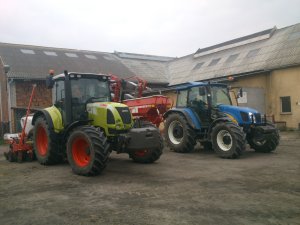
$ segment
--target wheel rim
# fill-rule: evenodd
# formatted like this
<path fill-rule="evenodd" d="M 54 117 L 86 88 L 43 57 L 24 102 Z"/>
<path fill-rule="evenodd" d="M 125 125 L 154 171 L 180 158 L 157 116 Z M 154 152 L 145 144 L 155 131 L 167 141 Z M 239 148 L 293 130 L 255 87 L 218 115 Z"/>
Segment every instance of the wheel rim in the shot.
<path fill-rule="evenodd" d="M 150 151 L 146 149 L 142 149 L 144 150 L 139 150 L 135 151 L 135 156 L 139 157 L 143 157 Z"/>
<path fill-rule="evenodd" d="M 232 145 L 232 137 L 230 133 L 226 130 L 223 130 L 219 131 L 219 132 L 217 136 L 217 142 L 218 146 L 222 149 L 221 150 L 225 151 L 229 151 L 231 149 Z"/>
<path fill-rule="evenodd" d="M 88 165 L 90 162 L 91 158 L 90 154 L 91 155 L 89 143 L 82 137 L 76 137 L 72 144 L 72 153 L 73 159 L 76 165 L 77 165 L 80 167 L 84 167 Z"/>
<path fill-rule="evenodd" d="M 183 138 L 183 129 L 182 124 L 178 121 L 172 121 L 169 126 L 168 131 L 168 136 L 170 140 L 173 144 L 180 144 Z"/>
<path fill-rule="evenodd" d="M 39 155 L 44 156 L 47 154 L 48 148 L 48 139 L 46 130 L 43 126 L 39 125 L 37 131 L 37 139 L 36 137 L 37 150 L 39 154 Z"/>
<path fill-rule="evenodd" d="M 253 138 L 253 142 L 258 146 L 263 146 L 266 142 L 265 136 L 260 132 L 257 132 Z"/>

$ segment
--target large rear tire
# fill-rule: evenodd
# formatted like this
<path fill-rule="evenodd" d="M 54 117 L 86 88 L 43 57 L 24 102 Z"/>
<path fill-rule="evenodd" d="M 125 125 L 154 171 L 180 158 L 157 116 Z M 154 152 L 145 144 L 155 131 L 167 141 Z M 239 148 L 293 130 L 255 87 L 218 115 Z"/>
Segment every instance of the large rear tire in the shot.
<path fill-rule="evenodd" d="M 259 132 L 259 130 L 258 129 L 256 133 L 253 133 L 253 132 L 247 135 L 247 139 L 248 143 L 252 149 L 253 149 L 257 152 L 265 153 L 269 153 L 275 150 L 279 143 L 279 139 L 280 139 L 279 133 L 277 129 L 274 130 L 274 131 L 268 134 L 264 134 Z M 268 123 L 267 125 L 271 126 L 275 128 L 275 125 Z"/>
<path fill-rule="evenodd" d="M 70 135 L 67 142 L 67 155 L 68 161 L 74 173 L 79 175 L 90 176 L 94 176 L 99 174 L 103 171 L 107 164 L 109 155 L 110 153 L 109 149 L 109 145 L 106 138 L 102 132 L 91 126 L 81 126 L 74 130 Z"/>
<path fill-rule="evenodd" d="M 185 153 L 193 151 L 196 144 L 196 136 L 195 132 L 191 126 L 188 123 L 185 117 L 177 113 L 173 113 L 166 118 L 165 129 L 165 139 L 167 143 L 171 150 L 181 153 Z"/>
<path fill-rule="evenodd" d="M 231 122 L 220 122 L 214 126 L 211 133 L 212 143 L 213 148 L 218 156 L 222 158 L 237 158 L 242 154 L 245 149 L 245 135 L 241 127 Z"/>
<path fill-rule="evenodd" d="M 62 161 L 62 155 L 60 151 L 59 140 L 58 142 L 59 138 L 58 136 L 54 131 L 49 129 L 49 125 L 44 117 L 38 117 L 35 122 L 34 124 L 33 139 L 34 148 L 34 152 L 39 163 L 43 165 L 49 165 L 56 164 Z"/>

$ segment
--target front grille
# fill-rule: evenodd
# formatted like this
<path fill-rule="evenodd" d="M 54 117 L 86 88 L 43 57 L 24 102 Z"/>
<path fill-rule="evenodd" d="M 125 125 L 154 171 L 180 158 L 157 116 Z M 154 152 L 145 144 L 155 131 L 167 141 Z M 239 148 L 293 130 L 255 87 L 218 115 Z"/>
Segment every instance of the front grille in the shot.
<path fill-rule="evenodd" d="M 131 122 L 131 114 L 129 108 L 125 107 L 118 107 L 116 108 L 120 116 L 121 117 L 124 124 L 130 124 Z"/>
<path fill-rule="evenodd" d="M 112 110 L 107 109 L 107 124 L 115 124 L 115 120 L 112 112 L 110 111 Z"/>

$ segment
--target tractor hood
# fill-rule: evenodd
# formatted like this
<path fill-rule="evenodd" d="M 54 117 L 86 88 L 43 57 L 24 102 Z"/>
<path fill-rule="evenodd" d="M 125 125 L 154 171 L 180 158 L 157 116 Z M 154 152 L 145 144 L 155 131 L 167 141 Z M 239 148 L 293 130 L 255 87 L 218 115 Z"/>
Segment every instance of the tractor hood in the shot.
<path fill-rule="evenodd" d="M 219 105 L 218 107 L 220 111 L 226 114 L 232 119 L 236 122 L 240 124 L 249 124 L 253 122 L 256 123 L 260 123 L 261 121 L 261 117 L 260 113 L 256 110 L 248 107 L 243 107 L 227 105 Z"/>
<path fill-rule="evenodd" d="M 89 119 L 92 120 L 92 125 L 97 127 L 101 127 L 105 132 L 107 136 L 112 136 L 118 133 L 125 132 L 131 128 L 132 128 L 133 122 L 132 116 L 128 107 L 128 106 L 120 103 L 110 102 L 97 102 L 93 103 L 87 103 L 87 110 Z"/>

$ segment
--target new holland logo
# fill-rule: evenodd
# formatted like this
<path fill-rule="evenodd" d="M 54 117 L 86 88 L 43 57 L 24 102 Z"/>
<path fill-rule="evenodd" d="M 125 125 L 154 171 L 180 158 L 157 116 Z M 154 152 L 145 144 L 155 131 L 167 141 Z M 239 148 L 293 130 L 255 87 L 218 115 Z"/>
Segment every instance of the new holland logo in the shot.
<path fill-rule="evenodd" d="M 124 113 L 129 112 L 127 109 L 123 109 L 122 112 Z"/>

